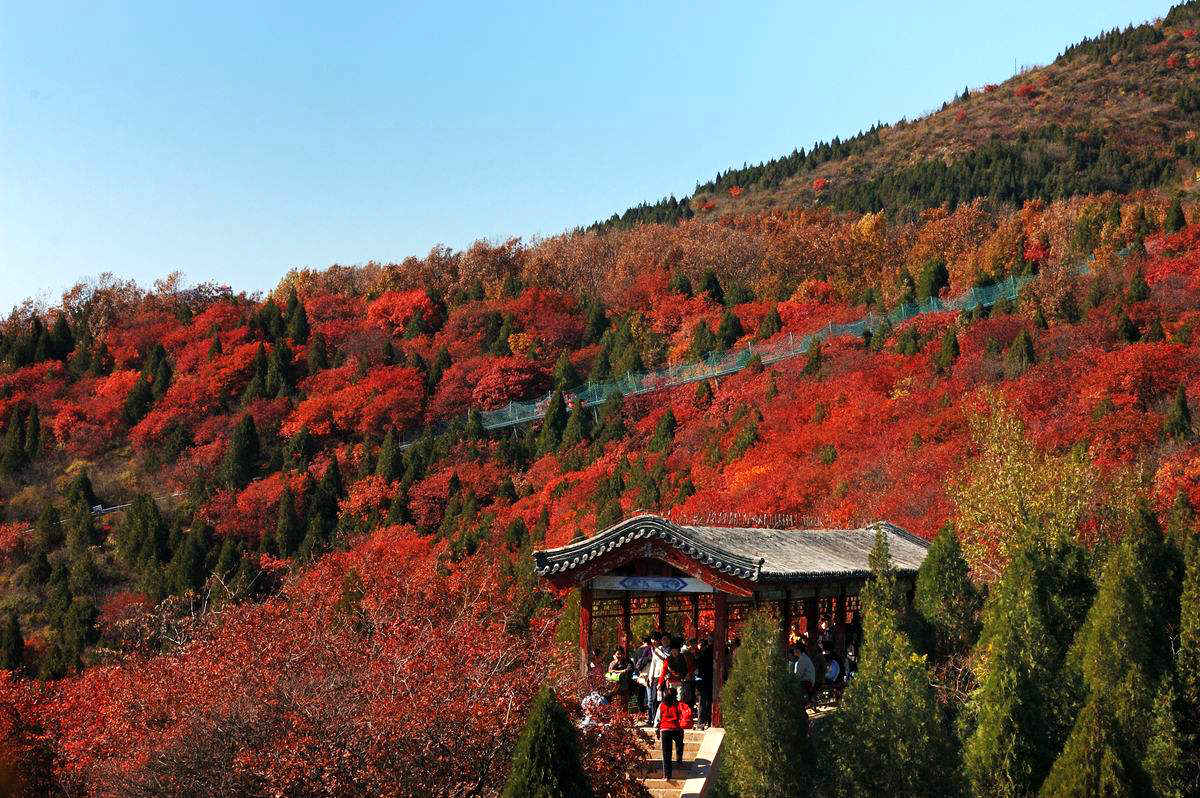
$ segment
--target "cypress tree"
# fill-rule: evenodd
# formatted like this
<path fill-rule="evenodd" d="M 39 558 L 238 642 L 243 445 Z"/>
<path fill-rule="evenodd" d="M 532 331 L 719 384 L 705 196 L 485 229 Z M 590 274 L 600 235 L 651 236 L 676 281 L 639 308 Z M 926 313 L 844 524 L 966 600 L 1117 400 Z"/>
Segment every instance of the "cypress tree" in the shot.
<path fill-rule="evenodd" d="M 1155 317 L 1151 322 L 1143 340 L 1147 342 L 1155 343 L 1164 341 L 1166 337 L 1165 331 L 1159 318 Z"/>
<path fill-rule="evenodd" d="M 69 587 L 69 577 L 66 565 L 60 561 L 54 565 L 46 587 L 45 595 L 42 610 L 48 624 L 52 627 L 59 627 L 72 601 L 72 597 Z"/>
<path fill-rule="evenodd" d="M 1132 275 L 1126 294 L 1126 301 L 1131 304 L 1147 300 L 1149 297 L 1149 287 L 1140 269 Z"/>
<path fill-rule="evenodd" d="M 769 612 L 760 610 L 750 614 L 741 630 L 742 645 L 736 650 L 736 660 L 722 694 L 726 733 L 726 757 L 722 774 L 735 794 L 765 798 L 788 798 L 811 793 L 813 756 L 808 736 L 808 718 L 804 708 L 806 697 L 800 682 L 790 674 L 779 645 L 777 624 Z"/>
<path fill-rule="evenodd" d="M 981 658 L 979 686 L 972 698 L 975 726 L 964 746 L 964 763 L 974 794 L 1015 797 L 1036 794 L 1073 725 L 1080 691 L 1077 674 L 1066 664 L 1067 652 L 1091 602 L 1093 591 L 1085 552 L 1075 543 L 1062 542 L 1049 546 L 1030 545 L 1018 551 L 986 599 L 978 651 Z"/>
<path fill-rule="evenodd" d="M 89 509 L 101 503 L 95 492 L 86 470 L 80 470 L 73 478 L 68 487 L 65 498 L 68 505 L 75 505 L 79 503 Z"/>
<path fill-rule="evenodd" d="M 1034 348 L 1032 338 L 1027 330 L 1022 328 L 1005 353 L 1005 368 L 1010 377 L 1018 377 L 1038 361 Z"/>
<path fill-rule="evenodd" d="M 562 392 L 556 389 L 552 395 L 549 401 L 537 442 L 537 454 L 542 455 L 556 451 L 561 441 L 563 432 L 568 420 L 568 413 Z"/>
<path fill-rule="evenodd" d="M 862 590 L 863 638 L 858 672 L 847 688 L 838 712 L 834 714 L 821 738 L 822 748 L 818 761 L 824 770 L 824 793 L 834 797 L 883 795 L 942 796 L 961 793 L 954 751 L 947 724 L 931 690 L 923 658 L 916 655 L 900 627 L 899 598 L 886 536 L 880 529 L 871 555 L 872 581 Z"/>
<path fill-rule="evenodd" d="M 949 273 L 944 260 L 940 257 L 932 257 L 925 262 L 916 289 L 916 298 L 918 302 L 923 302 L 929 299 L 938 297 L 943 289 L 949 286 Z"/>
<path fill-rule="evenodd" d="M 670 292 L 690 298 L 694 292 L 689 278 L 683 272 L 675 272 L 671 277 L 668 286 Z"/>
<path fill-rule="evenodd" d="M 808 349 L 806 361 L 801 373 L 806 376 L 818 376 L 823 362 L 822 346 L 820 340 L 813 340 Z"/>
<path fill-rule="evenodd" d="M 256 470 L 260 453 L 260 447 L 257 429 L 252 416 L 245 413 L 235 428 L 222 465 L 222 474 L 225 484 L 233 490 L 242 490 L 251 480 Z"/>
<path fill-rule="evenodd" d="M 1193 746 L 1200 742 L 1200 537 L 1193 536 L 1188 540 L 1185 551 L 1185 568 L 1180 601 L 1180 616 L 1178 650 L 1175 659 L 1182 727 L 1184 733 Z M 1200 777 L 1200 772 L 1193 772 L 1193 777 Z"/>
<path fill-rule="evenodd" d="M 280 557 L 289 557 L 296 553 L 302 539 L 300 522 L 297 516 L 293 497 L 290 488 L 285 485 L 280 498 L 278 519 L 275 534 L 275 548 Z"/>
<path fill-rule="evenodd" d="M 389 428 L 382 445 L 376 466 L 375 473 L 389 484 L 398 478 L 402 472 L 403 461 L 398 445 L 394 428 Z"/>
<path fill-rule="evenodd" d="M 1182 207 L 1180 198 L 1176 196 L 1166 215 L 1164 223 L 1164 231 L 1169 234 L 1174 234 L 1184 229 L 1187 224 L 1186 218 Z"/>
<path fill-rule="evenodd" d="M 705 294 L 715 303 L 719 305 L 724 305 L 725 301 L 724 292 L 715 272 L 711 269 L 705 271 L 700 279 L 699 292 Z"/>
<path fill-rule="evenodd" d="M 0 464 L 5 472 L 11 475 L 20 471 L 26 463 L 26 455 L 24 435 L 24 417 L 20 406 L 14 406 L 10 414 L 4 441 L 4 449 L 0 457 Z"/>
<path fill-rule="evenodd" d="M 174 554 L 168 570 L 167 579 L 169 589 L 179 596 L 191 591 L 199 592 L 203 587 L 208 575 L 206 564 L 208 552 L 202 534 L 199 530 L 194 530 L 184 535 Z"/>
<path fill-rule="evenodd" d="M 516 743 L 510 772 L 502 793 L 502 798 L 587 798 L 594 794 L 582 764 L 575 728 L 550 686 L 543 686 L 536 695 L 530 705 L 525 725 Z"/>
<path fill-rule="evenodd" d="M 727 349 L 743 336 L 744 331 L 740 321 L 737 316 L 730 310 L 726 310 L 723 315 L 717 333 L 717 338 L 720 343 L 722 349 Z"/>
<path fill-rule="evenodd" d="M 1118 339 L 1122 340 L 1128 343 L 1134 343 L 1140 340 L 1141 336 L 1140 331 L 1126 313 L 1122 312 L 1118 318 L 1116 333 Z"/>
<path fill-rule="evenodd" d="M 510 551 L 516 551 L 522 548 L 527 540 L 529 535 L 527 527 L 523 519 L 517 516 L 507 527 L 505 533 L 505 542 Z"/>
<path fill-rule="evenodd" d="M 125 562 L 132 566 L 153 562 L 161 562 L 166 558 L 168 529 L 155 502 L 149 495 L 139 494 L 133 500 L 117 530 L 117 538 L 118 550 Z"/>
<path fill-rule="evenodd" d="M 693 402 L 698 407 L 705 408 L 710 404 L 713 398 L 712 390 L 707 379 L 697 381 L 696 389 L 694 393 Z"/>
<path fill-rule="evenodd" d="M 1177 389 L 1174 400 L 1164 423 L 1164 433 L 1167 437 L 1182 440 L 1190 440 L 1193 436 L 1192 421 L 1184 385 L 1180 384 Z"/>
<path fill-rule="evenodd" d="M 603 443 L 620 440 L 625 437 L 626 431 L 623 413 L 623 396 L 618 392 L 613 392 L 605 400 L 599 410 L 600 425 L 595 437 L 597 443 Z"/>
<path fill-rule="evenodd" d="M 24 450 L 26 462 L 31 462 L 36 459 L 41 450 L 42 434 L 39 411 L 37 405 L 31 405 L 27 416 L 24 440 Z"/>
<path fill-rule="evenodd" d="M 34 550 L 49 553 L 62 545 L 65 539 L 65 531 L 63 527 L 61 517 L 54 505 L 48 503 L 40 512 L 35 522 L 32 541 Z"/>
<path fill-rule="evenodd" d="M 718 342 L 707 322 L 702 320 L 697 323 L 693 330 L 691 340 L 688 351 L 688 355 L 691 359 L 698 360 L 702 359 L 717 348 Z"/>
<path fill-rule="evenodd" d="M 287 334 L 296 344 L 303 344 L 307 341 L 310 331 L 310 325 L 304 305 L 297 300 L 294 309 L 289 315 L 287 326 Z M 295 298 L 294 292 L 292 297 Z"/>
<path fill-rule="evenodd" d="M 18 618 L 14 610 L 9 610 L 6 614 L 3 622 L 0 626 L 0 668 L 12 672 L 18 672 L 23 668 L 25 643 Z"/>
<path fill-rule="evenodd" d="M 585 345 L 598 342 L 607 330 L 610 324 L 602 305 L 598 300 L 594 300 L 589 303 L 587 310 L 587 315 L 584 326 L 583 341 Z"/>
<path fill-rule="evenodd" d="M 89 596 L 94 593 L 99 576 L 95 560 L 90 551 L 85 549 L 71 558 L 68 574 L 68 587 L 73 596 Z"/>
<path fill-rule="evenodd" d="M 123 414 L 126 421 L 131 427 L 136 424 L 148 413 L 153 400 L 153 393 L 151 385 L 145 376 L 139 376 L 123 404 Z"/>
<path fill-rule="evenodd" d="M 151 383 L 151 394 L 154 400 L 161 399 L 167 392 L 169 388 L 173 374 L 171 367 L 167 359 L 164 357 L 158 361 L 153 374 L 153 379 Z"/>
<path fill-rule="evenodd" d="M 771 308 L 761 321 L 757 332 L 755 338 L 760 341 L 768 339 L 779 333 L 782 328 L 782 321 L 777 306 L 772 306 Z"/>
<path fill-rule="evenodd" d="M 676 428 L 676 419 L 669 407 L 660 417 L 656 425 L 654 433 L 648 445 L 650 451 L 664 452 L 669 449 L 673 441 Z"/>
<path fill-rule="evenodd" d="M 98 615 L 97 607 L 90 599 L 75 597 L 63 618 L 60 638 L 65 652 L 71 662 L 77 663 L 87 646 L 94 644 L 99 638 L 96 626 Z"/>
<path fill-rule="evenodd" d="M 584 383 L 582 378 L 565 352 L 558 355 L 553 374 L 553 386 L 556 390 L 565 391 L 576 388 Z"/>
<path fill-rule="evenodd" d="M 943 336 L 940 348 L 934 359 L 935 370 L 940 374 L 944 375 L 949 373 L 960 353 L 959 343 L 954 328 L 950 326 Z"/>
<path fill-rule="evenodd" d="M 1179 587 L 1172 578 L 1165 538 L 1146 506 L 1141 507 L 1133 527 L 1109 555 L 1105 563 L 1098 593 L 1072 649 L 1087 691 L 1086 702 L 1059 758 L 1055 762 L 1043 791 L 1049 795 L 1087 795 L 1091 785 L 1099 784 L 1121 789 L 1131 795 L 1141 794 L 1153 777 L 1147 757 L 1147 743 L 1154 735 L 1154 704 L 1157 692 L 1170 684 L 1172 655 L 1170 633 L 1179 619 Z M 1107 770 L 1114 762 L 1121 765 L 1119 772 Z"/>
<path fill-rule="evenodd" d="M 952 656 L 968 654 L 978 637 L 980 628 L 979 614 L 983 602 L 970 577 L 968 564 L 952 528 L 948 525 L 942 529 L 934 540 L 918 572 L 914 600 L 914 609 L 925 626 L 927 654 L 935 661 L 942 661 Z"/>
<path fill-rule="evenodd" d="M 588 439 L 591 433 L 590 415 L 581 402 L 575 402 L 572 406 L 568 421 L 564 429 L 559 449 L 566 449 L 576 445 Z"/>
<path fill-rule="evenodd" d="M 329 367 L 329 359 L 325 337 L 321 332 L 313 336 L 307 348 L 306 359 L 307 374 L 313 375 Z"/>

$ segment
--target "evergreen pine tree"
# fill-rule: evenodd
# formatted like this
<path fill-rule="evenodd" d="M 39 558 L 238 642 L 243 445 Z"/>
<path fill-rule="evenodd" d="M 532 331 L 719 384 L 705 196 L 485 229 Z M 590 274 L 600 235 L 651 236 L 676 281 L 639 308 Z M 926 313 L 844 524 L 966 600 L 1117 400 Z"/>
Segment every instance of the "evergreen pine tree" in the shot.
<path fill-rule="evenodd" d="M 779 333 L 782 328 L 782 321 L 777 306 L 773 305 L 761 321 L 757 332 L 755 338 L 760 341 L 768 339 Z"/>
<path fill-rule="evenodd" d="M 1131 304 L 1147 300 L 1149 297 L 1149 287 L 1140 269 L 1132 275 L 1126 294 L 1126 301 Z"/>
<path fill-rule="evenodd" d="M 568 422 L 568 413 L 562 392 L 555 390 L 549 400 L 537 442 L 537 454 L 542 455 L 556 451 L 561 441 L 563 432 Z"/>
<path fill-rule="evenodd" d="M 1156 343 L 1164 341 L 1166 337 L 1165 331 L 1159 318 L 1155 317 L 1151 322 L 1143 340 L 1152 343 Z"/>
<path fill-rule="evenodd" d="M 725 301 L 724 292 L 715 272 L 711 269 L 705 271 L 700 279 L 699 292 L 705 294 L 715 303 L 719 305 L 724 305 Z"/>
<path fill-rule="evenodd" d="M 1167 437 L 1182 440 L 1190 440 L 1193 436 L 1192 421 L 1184 384 L 1179 384 L 1174 400 L 1164 423 L 1164 432 Z"/>
<path fill-rule="evenodd" d="M 778 626 L 771 614 L 760 609 L 747 617 L 740 634 L 742 640 L 722 695 L 726 753 L 722 773 L 732 791 L 737 795 L 767 798 L 784 798 L 810 794 L 812 787 L 813 753 L 808 735 L 808 720 L 805 708 L 806 696 L 800 681 L 791 674 L 779 645 Z"/>
<path fill-rule="evenodd" d="M 960 353 L 960 348 L 956 333 L 953 327 L 949 327 L 943 336 L 940 348 L 934 359 L 935 370 L 942 375 L 948 374 L 952 368 Z"/>
<path fill-rule="evenodd" d="M 651 451 L 664 452 L 669 449 L 673 441 L 676 428 L 676 420 L 672 411 L 669 407 L 660 417 L 656 425 L 654 433 L 647 446 Z"/>
<path fill-rule="evenodd" d="M 302 540 L 301 525 L 296 513 L 293 496 L 290 489 L 285 485 L 280 498 L 278 519 L 275 532 L 275 549 L 280 557 L 289 557 L 295 554 Z"/>
<path fill-rule="evenodd" d="M 942 529 L 934 540 L 918 572 L 914 600 L 914 609 L 925 627 L 927 653 L 933 661 L 941 661 L 953 656 L 967 654 L 976 642 L 980 631 L 979 614 L 983 602 L 970 577 L 968 564 L 952 528 L 948 525 Z"/>
<path fill-rule="evenodd" d="M 820 372 L 823 360 L 822 346 L 820 340 L 813 340 L 809 346 L 805 363 L 801 371 L 804 376 L 818 376 Z"/>
<path fill-rule="evenodd" d="M 37 405 L 31 405 L 27 415 L 24 439 L 24 451 L 26 462 L 32 462 L 40 454 L 42 439 L 42 434 L 39 411 Z"/>
<path fill-rule="evenodd" d="M 594 439 L 599 443 L 603 443 L 620 440 L 625 437 L 626 431 L 623 410 L 623 396 L 618 392 L 612 392 L 602 404 L 599 411 L 600 425 Z"/>
<path fill-rule="evenodd" d="M 961 793 L 957 762 L 946 722 L 932 692 L 923 657 L 918 657 L 900 626 L 899 598 L 886 535 L 879 529 L 871 556 L 872 578 L 861 593 L 863 613 L 863 639 L 857 674 L 849 683 L 839 707 L 821 738 L 822 748 L 818 761 L 823 769 L 824 794 L 835 797 L 887 795 L 943 796 Z"/>
<path fill-rule="evenodd" d="M 311 376 L 329 367 L 329 359 L 325 337 L 321 332 L 312 336 L 311 342 L 307 348 L 306 359 L 307 373 Z"/>
<path fill-rule="evenodd" d="M 710 404 L 713 398 L 712 390 L 707 379 L 697 381 L 694 393 L 693 402 L 697 407 L 704 408 Z"/>
<path fill-rule="evenodd" d="M 1128 315 L 1123 312 L 1118 317 L 1116 332 L 1117 338 L 1128 343 L 1134 343 L 1140 340 L 1141 335 L 1140 331 Z"/>
<path fill-rule="evenodd" d="M 3 451 L 0 455 L 0 465 L 7 474 L 12 475 L 18 473 L 24 466 L 26 462 L 26 454 L 24 436 L 24 415 L 19 405 L 14 406 L 10 414 L 5 434 Z"/>
<path fill-rule="evenodd" d="M 1010 377 L 1016 377 L 1022 374 L 1037 361 L 1032 338 L 1027 330 L 1022 329 L 1014 339 L 1005 354 L 1005 368 Z"/>
<path fill-rule="evenodd" d="M 739 319 L 731 310 L 726 310 L 723 315 L 717 333 L 717 337 L 722 349 L 727 349 L 743 336 L 744 331 Z"/>
<path fill-rule="evenodd" d="M 567 391 L 578 387 L 584 383 L 582 378 L 565 352 L 558 355 L 553 374 L 553 386 L 555 390 Z"/>
<path fill-rule="evenodd" d="M 689 278 L 683 272 L 675 272 L 671 277 L 668 286 L 670 292 L 690 298 L 694 292 Z"/>
<path fill-rule="evenodd" d="M 588 439 L 591 433 L 590 415 L 581 402 L 576 401 L 572 405 L 570 415 L 560 442 L 560 449 L 568 449 Z"/>
<path fill-rule="evenodd" d="M 943 289 L 947 288 L 949 284 L 949 274 L 944 260 L 940 257 L 931 257 L 924 265 L 916 289 L 916 301 L 923 302 L 932 298 L 937 298 Z"/>
<path fill-rule="evenodd" d="M 1164 223 L 1164 232 L 1171 234 L 1177 233 L 1186 227 L 1187 223 L 1186 218 L 1181 203 L 1180 197 L 1176 196 L 1166 215 Z"/>
<path fill-rule="evenodd" d="M 510 773 L 501 794 L 502 798 L 589 798 L 593 794 L 590 783 L 582 765 L 576 730 L 551 688 L 543 685 L 530 704 L 525 725 L 516 743 Z"/>
<path fill-rule="evenodd" d="M 1165 538 L 1146 506 L 1141 507 L 1133 527 L 1107 557 L 1096 599 L 1072 648 L 1072 659 L 1077 662 L 1087 693 L 1085 705 L 1042 790 L 1049 795 L 1088 795 L 1089 785 L 1099 784 L 1134 795 L 1144 794 L 1145 785 L 1153 778 L 1147 758 L 1147 744 L 1154 734 L 1154 704 L 1157 692 L 1170 684 L 1172 655 L 1170 633 L 1179 619 L 1179 585 L 1173 583 Z M 1121 762 L 1120 772 L 1106 770 L 1112 762 Z M 1115 737 L 1108 732 L 1120 730 Z"/>
<path fill-rule="evenodd" d="M 208 576 L 206 564 L 208 552 L 201 530 L 194 530 L 185 534 L 176 549 L 165 576 L 170 591 L 178 595 L 183 595 L 190 591 L 199 592 L 203 587 Z"/>
<path fill-rule="evenodd" d="M 68 574 L 68 587 L 73 596 L 92 596 L 95 592 L 96 585 L 99 580 L 99 573 L 93 556 L 90 550 L 85 549 L 71 558 Z"/>
<path fill-rule="evenodd" d="M 1200 537 L 1194 536 L 1188 540 L 1185 551 L 1185 567 L 1180 602 L 1180 615 L 1178 648 L 1175 659 L 1182 733 L 1192 749 L 1200 742 Z M 1191 776 L 1194 783 L 1200 776 L 1200 761 L 1193 760 Z"/>
<path fill-rule="evenodd" d="M 1067 651 L 1091 603 L 1093 592 L 1086 555 L 1077 544 L 1063 542 L 1049 546 L 1031 545 L 1018 550 L 985 601 L 981 635 L 976 649 L 982 659 L 980 684 L 972 698 L 975 727 L 964 744 L 964 763 L 974 794 L 1014 798 L 1036 794 L 1072 727 L 1081 689 L 1076 672 L 1067 665 Z"/>
<path fill-rule="evenodd" d="M 610 323 L 599 301 L 593 300 L 588 305 L 582 342 L 586 345 L 598 342 L 609 327 Z"/>
<path fill-rule="evenodd" d="M 310 331 L 310 325 L 304 305 L 297 300 L 294 309 L 289 315 L 287 325 L 287 336 L 293 340 L 296 344 L 303 344 L 307 341 Z"/>
<path fill-rule="evenodd" d="M 136 424 L 148 413 L 153 400 L 153 393 L 151 385 L 145 376 L 139 376 L 135 382 L 123 405 L 123 414 L 126 421 L 131 427 Z"/>
<path fill-rule="evenodd" d="M 0 625 L 0 668 L 12 672 L 18 672 L 23 668 L 25 643 L 17 614 L 12 609 L 5 614 L 4 622 Z"/>
<path fill-rule="evenodd" d="M 32 543 L 34 550 L 49 553 L 61 546 L 65 540 L 65 532 L 59 512 L 54 505 L 48 504 L 43 507 L 34 524 Z"/>
<path fill-rule="evenodd" d="M 376 465 L 375 473 L 389 484 L 401 476 L 403 468 L 402 454 L 398 447 L 397 438 L 394 428 L 389 428 L 385 436 Z"/>
<path fill-rule="evenodd" d="M 236 425 L 222 464 L 222 474 L 225 485 L 234 490 L 241 490 L 250 482 L 257 468 L 260 451 L 260 447 L 257 429 L 252 416 L 246 413 Z"/>
<path fill-rule="evenodd" d="M 695 360 L 701 360 L 716 349 L 718 345 L 718 340 L 711 330 L 706 320 L 700 320 L 694 328 L 688 350 L 688 357 Z"/>

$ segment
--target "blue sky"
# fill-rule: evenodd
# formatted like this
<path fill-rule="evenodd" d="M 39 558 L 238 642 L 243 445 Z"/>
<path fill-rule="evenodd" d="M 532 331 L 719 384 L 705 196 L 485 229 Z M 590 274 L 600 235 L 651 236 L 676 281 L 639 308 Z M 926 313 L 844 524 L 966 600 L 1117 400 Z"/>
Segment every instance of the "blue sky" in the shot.
<path fill-rule="evenodd" d="M 0 0 L 0 314 L 31 294 L 53 299 L 75 280 L 108 271 L 146 283 L 177 269 L 194 282 L 214 280 L 247 290 L 269 289 L 291 267 L 398 260 L 442 243 L 461 248 L 475 239 L 555 233 L 672 192 L 682 197 L 720 170 L 934 108 L 960 89 L 1010 77 L 1014 64 L 1047 63 L 1067 44 L 1106 28 L 1163 15 L 1167 0 L 1011 0 L 1007 3 L 778 2 L 420 3 L 35 2 Z"/>

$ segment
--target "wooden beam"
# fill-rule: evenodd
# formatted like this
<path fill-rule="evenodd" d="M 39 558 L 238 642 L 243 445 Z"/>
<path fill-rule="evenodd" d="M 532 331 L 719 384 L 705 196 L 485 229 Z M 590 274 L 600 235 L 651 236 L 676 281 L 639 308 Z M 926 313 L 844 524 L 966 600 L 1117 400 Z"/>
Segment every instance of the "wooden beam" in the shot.
<path fill-rule="evenodd" d="M 595 577 L 604 575 L 631 561 L 646 558 L 664 562 L 691 576 L 704 581 L 716 590 L 737 596 L 751 596 L 754 592 L 755 582 L 720 572 L 689 557 L 674 547 L 657 541 L 651 542 L 632 542 L 599 556 L 578 568 L 544 577 L 550 583 L 561 590 L 575 587 Z"/>

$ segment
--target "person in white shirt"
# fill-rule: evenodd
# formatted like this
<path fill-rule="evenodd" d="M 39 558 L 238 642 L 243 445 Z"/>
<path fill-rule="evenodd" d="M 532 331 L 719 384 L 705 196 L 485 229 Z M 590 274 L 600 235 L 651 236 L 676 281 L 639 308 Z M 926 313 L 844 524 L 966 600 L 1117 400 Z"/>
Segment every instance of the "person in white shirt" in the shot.
<path fill-rule="evenodd" d="M 661 697 L 658 687 L 659 678 L 665 667 L 666 661 L 670 654 L 672 642 L 671 635 L 667 633 L 663 633 L 660 639 L 660 645 L 652 650 L 651 662 L 647 674 L 647 692 L 649 708 L 647 725 L 652 725 L 657 712 Z"/>
<path fill-rule="evenodd" d="M 795 658 L 792 664 L 793 671 L 801 681 L 807 694 L 811 700 L 814 695 L 816 678 L 815 669 L 812 660 L 800 645 L 793 648 Z"/>

